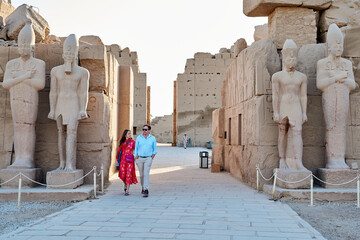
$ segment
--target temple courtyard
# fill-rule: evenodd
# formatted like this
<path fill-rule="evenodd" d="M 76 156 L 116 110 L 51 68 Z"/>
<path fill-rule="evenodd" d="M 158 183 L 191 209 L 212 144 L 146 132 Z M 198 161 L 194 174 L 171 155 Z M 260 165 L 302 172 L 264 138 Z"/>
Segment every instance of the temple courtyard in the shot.
<path fill-rule="evenodd" d="M 151 176 L 150 193 L 148 198 L 142 198 L 140 184 L 131 187 L 129 196 L 124 196 L 123 185 L 115 174 L 111 179 L 111 183 L 106 190 L 105 194 L 95 199 L 79 202 L 60 211 L 42 218 L 26 226 L 4 235 L 0 235 L 0 239 L 17 239 L 21 240 L 40 239 L 72 239 L 76 240 L 115 239 L 225 239 L 233 240 L 244 239 L 324 239 L 320 233 L 304 220 L 286 204 L 280 201 L 271 201 L 267 195 L 257 192 L 234 178 L 226 172 L 216 173 L 211 173 L 209 169 L 199 169 L 198 155 L 200 151 L 210 151 L 203 148 L 174 148 L 166 146 L 158 147 L 158 152 L 151 170 Z M 310 208 L 305 204 L 302 208 Z M 354 211 L 359 210 L 354 207 Z"/>

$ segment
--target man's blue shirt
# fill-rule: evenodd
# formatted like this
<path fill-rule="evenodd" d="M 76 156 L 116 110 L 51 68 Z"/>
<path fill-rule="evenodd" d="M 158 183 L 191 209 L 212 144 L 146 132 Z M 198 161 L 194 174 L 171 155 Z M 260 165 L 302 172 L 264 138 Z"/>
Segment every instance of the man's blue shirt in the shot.
<path fill-rule="evenodd" d="M 154 136 L 150 135 L 146 138 L 142 135 L 139 135 L 136 139 L 135 150 L 134 154 L 135 156 L 146 157 L 152 156 L 153 154 L 157 154 L 156 147 L 156 139 Z"/>

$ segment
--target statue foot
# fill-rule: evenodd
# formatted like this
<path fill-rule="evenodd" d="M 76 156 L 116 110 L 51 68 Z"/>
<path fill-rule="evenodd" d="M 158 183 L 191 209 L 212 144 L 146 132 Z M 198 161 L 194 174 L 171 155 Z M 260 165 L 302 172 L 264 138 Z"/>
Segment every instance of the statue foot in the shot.
<path fill-rule="evenodd" d="M 304 170 L 308 171 L 309 170 L 305 168 L 300 160 L 295 159 L 291 158 L 287 158 L 286 161 L 287 164 L 290 169 L 294 170 L 298 170 L 302 171 Z"/>
<path fill-rule="evenodd" d="M 286 164 L 286 160 L 284 159 L 280 159 L 279 166 L 280 169 L 289 169 L 288 165 Z"/>
<path fill-rule="evenodd" d="M 329 160 L 326 165 L 326 168 L 329 169 L 350 169 L 350 167 L 345 163 L 346 162 L 342 159 L 338 160 Z"/>
<path fill-rule="evenodd" d="M 73 167 L 67 166 L 66 166 L 64 170 L 66 172 L 71 172 L 75 170 Z"/>
<path fill-rule="evenodd" d="M 63 171 L 64 169 L 64 164 L 62 163 L 60 163 L 60 166 L 55 170 Z"/>
<path fill-rule="evenodd" d="M 28 169 L 33 168 L 35 167 L 33 163 L 30 159 L 24 158 L 20 158 L 16 159 L 14 163 L 7 168 L 23 169 Z"/>

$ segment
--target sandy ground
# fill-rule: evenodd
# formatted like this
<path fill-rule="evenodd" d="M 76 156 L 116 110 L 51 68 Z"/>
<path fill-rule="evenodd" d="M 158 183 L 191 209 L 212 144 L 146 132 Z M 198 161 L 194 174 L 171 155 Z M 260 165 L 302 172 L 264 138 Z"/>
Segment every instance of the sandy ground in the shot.
<path fill-rule="evenodd" d="M 324 202 L 314 202 L 315 207 L 310 207 L 308 202 L 292 202 L 289 200 L 281 200 L 288 204 L 292 209 L 298 213 L 298 215 L 314 227 L 318 231 L 328 240 L 360 240 L 360 208 L 357 208 L 355 203 Z"/>

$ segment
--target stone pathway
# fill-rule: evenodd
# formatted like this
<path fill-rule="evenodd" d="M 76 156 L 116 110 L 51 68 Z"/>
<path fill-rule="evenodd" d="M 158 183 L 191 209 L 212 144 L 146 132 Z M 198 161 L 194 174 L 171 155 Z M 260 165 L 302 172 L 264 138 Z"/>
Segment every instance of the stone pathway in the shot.
<path fill-rule="evenodd" d="M 115 176 L 105 195 L 97 199 L 80 202 L 58 213 L 49 216 L 29 226 L 12 233 L 3 239 L 31 240 L 36 239 L 96 240 L 135 239 L 171 239 L 242 240 L 271 239 L 275 240 L 290 239 L 324 239 L 319 233 L 303 220 L 289 207 L 285 204 L 268 200 L 268 196 L 262 194 L 236 180 L 227 173 L 211 173 L 209 169 L 199 169 L 198 164 L 198 152 L 207 149 L 197 148 L 181 148 L 159 147 L 157 156 L 153 163 L 150 181 L 150 196 L 144 199 L 140 193 L 140 183 L 131 188 L 129 197 L 123 195 L 123 185 Z"/>

